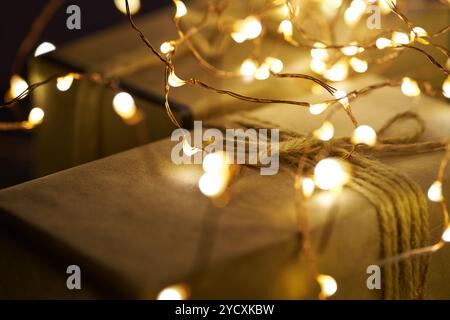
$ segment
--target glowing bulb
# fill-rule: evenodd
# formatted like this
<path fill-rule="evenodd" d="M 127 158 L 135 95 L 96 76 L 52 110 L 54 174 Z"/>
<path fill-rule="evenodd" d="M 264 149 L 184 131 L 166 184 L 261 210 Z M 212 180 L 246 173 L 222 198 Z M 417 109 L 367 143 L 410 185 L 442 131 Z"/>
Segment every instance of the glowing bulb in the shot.
<path fill-rule="evenodd" d="M 288 5 L 286 4 L 285 4 L 281 7 L 281 11 L 282 15 L 287 16 L 285 17 L 289 17 L 290 13 L 290 10 Z"/>
<path fill-rule="evenodd" d="M 127 120 L 131 119 L 136 115 L 137 109 L 134 100 L 132 96 L 126 92 L 119 92 L 121 93 L 117 93 L 113 99 L 113 106 L 114 110 L 122 119 Z"/>
<path fill-rule="evenodd" d="M 450 98 L 450 76 L 448 76 L 446 80 L 444 82 L 442 87 L 443 93 L 443 94 L 446 98 Z"/>
<path fill-rule="evenodd" d="M 376 40 L 376 47 L 381 50 L 382 49 L 389 47 L 392 47 L 392 42 L 391 40 L 386 38 L 381 37 Z"/>
<path fill-rule="evenodd" d="M 318 74 L 323 74 L 325 71 L 327 67 L 326 63 L 322 60 L 316 59 L 312 59 L 310 63 L 310 67 L 312 71 Z"/>
<path fill-rule="evenodd" d="M 324 77 L 334 82 L 341 81 L 346 79 L 348 75 L 348 65 L 346 61 L 342 60 L 341 60 L 330 68 L 324 72 Z"/>
<path fill-rule="evenodd" d="M 240 69 L 243 76 L 253 76 L 257 69 L 257 65 L 256 65 L 255 61 L 249 58 L 249 59 L 244 60 L 244 61 L 242 64 Z"/>
<path fill-rule="evenodd" d="M 232 35 L 231 36 L 234 41 L 238 43 L 242 43 L 246 41 L 247 39 L 246 35 L 242 33 L 238 32 L 234 32 L 230 34 Z"/>
<path fill-rule="evenodd" d="M 320 299 L 325 299 L 335 294 L 337 290 L 337 284 L 334 278 L 328 275 L 324 275 L 322 274 L 317 276 L 317 281 L 319 284 L 321 288 Z"/>
<path fill-rule="evenodd" d="M 345 23 L 349 26 L 353 26 L 357 24 L 360 19 L 362 15 L 362 14 L 352 7 L 350 7 L 346 9 L 344 13 L 344 19 Z"/>
<path fill-rule="evenodd" d="M 428 33 L 424 28 L 420 27 L 414 27 L 411 32 L 411 38 L 414 39 L 417 37 L 421 38 L 423 37 L 427 37 L 429 36 Z"/>
<path fill-rule="evenodd" d="M 187 9 L 183 1 L 179 0 L 175 0 L 174 3 L 176 7 L 176 11 L 175 16 L 176 18 L 180 18 L 187 14 Z"/>
<path fill-rule="evenodd" d="M 313 115 L 318 115 L 320 114 L 328 108 L 328 104 L 326 103 L 321 103 L 317 104 L 313 104 L 309 106 L 309 112 Z"/>
<path fill-rule="evenodd" d="M 378 0 L 378 4 L 380 8 L 381 13 L 385 14 L 389 14 L 387 13 L 391 12 L 391 9 L 388 3 L 388 1 L 392 2 L 392 3 L 396 4 L 396 0 Z"/>
<path fill-rule="evenodd" d="M 430 201 L 437 202 L 443 201 L 442 187 L 442 183 L 439 181 L 435 181 L 430 187 L 427 194 Z"/>
<path fill-rule="evenodd" d="M 282 61 L 279 59 L 271 57 L 267 57 L 265 60 L 265 62 L 269 67 L 272 72 L 277 73 L 281 72 L 282 71 L 284 66 Z"/>
<path fill-rule="evenodd" d="M 335 98 L 339 100 L 339 101 L 343 106 L 346 109 L 350 107 L 349 100 L 347 96 L 348 95 L 347 92 L 340 90 L 338 90 L 333 94 Z"/>
<path fill-rule="evenodd" d="M 129 7 L 130 11 L 131 16 L 132 15 L 136 14 L 139 10 L 141 6 L 141 4 L 140 0 L 128 0 Z M 115 5 L 116 7 L 121 13 L 126 14 L 126 7 L 125 0 L 114 0 Z"/>
<path fill-rule="evenodd" d="M 408 34 L 400 32 L 393 32 L 392 36 L 392 40 L 394 44 L 401 44 L 406 45 L 410 43 L 410 39 L 408 35 Z"/>
<path fill-rule="evenodd" d="M 372 127 L 365 125 L 361 125 L 356 128 L 352 137 L 352 143 L 355 144 L 365 144 L 371 146 L 375 145 L 377 141 L 377 135 L 375 131 Z"/>
<path fill-rule="evenodd" d="M 220 172 L 227 168 L 227 163 L 226 154 L 222 152 L 213 152 L 215 153 L 210 153 L 205 156 L 203 160 L 203 168 L 205 172 Z"/>
<path fill-rule="evenodd" d="M 43 122 L 44 116 L 44 112 L 41 108 L 35 107 L 30 112 L 28 118 L 28 122 L 31 126 L 35 126 L 40 124 Z"/>
<path fill-rule="evenodd" d="M 291 38 L 293 34 L 293 28 L 292 24 L 290 20 L 284 20 L 280 22 L 278 29 L 278 33 L 282 33 L 285 38 Z"/>
<path fill-rule="evenodd" d="M 323 0 L 322 4 L 322 8 L 326 10 L 331 9 L 331 10 L 335 10 L 339 8 L 342 4 L 342 0 Z"/>
<path fill-rule="evenodd" d="M 245 19 L 243 24 L 242 33 L 245 34 L 246 38 L 251 40 L 256 38 L 260 35 L 262 31 L 262 27 L 261 22 L 257 18 L 253 16 L 250 16 Z"/>
<path fill-rule="evenodd" d="M 73 74 L 69 74 L 67 75 L 62 77 L 58 77 L 57 79 L 57 83 L 56 85 L 58 90 L 62 91 L 66 91 L 69 90 L 73 82 L 74 78 Z"/>
<path fill-rule="evenodd" d="M 315 48 L 311 49 L 311 55 L 313 59 L 324 60 L 328 59 L 329 56 L 327 51 L 326 49 L 322 49 L 326 47 L 323 43 L 317 42 L 312 46 Z"/>
<path fill-rule="evenodd" d="M 334 126 L 329 121 L 325 121 L 320 128 L 314 131 L 314 136 L 319 139 L 323 141 L 328 141 L 332 139 L 334 135 Z"/>
<path fill-rule="evenodd" d="M 189 290 L 187 286 L 185 285 L 180 284 L 171 286 L 165 288 L 158 294 L 157 299 L 158 300 L 186 300 L 189 296 Z"/>
<path fill-rule="evenodd" d="M 13 99 L 17 97 L 23 93 L 24 91 L 28 89 L 28 85 L 26 81 L 23 78 L 18 75 L 13 75 L 11 78 L 10 83 L 9 96 Z"/>
<path fill-rule="evenodd" d="M 310 198 L 313 193 L 315 188 L 315 184 L 313 180 L 311 178 L 307 177 L 306 177 L 302 179 L 302 191 L 305 198 Z"/>
<path fill-rule="evenodd" d="M 350 172 L 350 167 L 347 163 L 340 159 L 336 158 L 327 158 L 318 162 L 314 170 L 314 179 L 316 184 L 320 189 L 325 190 L 335 190 L 339 189 L 350 180 L 351 175 Z"/>
<path fill-rule="evenodd" d="M 225 178 L 221 173 L 213 172 L 205 172 L 201 177 L 199 181 L 199 188 L 201 192 L 205 195 L 209 197 L 216 197 L 222 194 L 226 188 L 227 182 Z"/>
<path fill-rule="evenodd" d="M 442 236 L 442 240 L 446 242 L 450 242 L 450 226 L 448 226 L 444 232 Z"/>
<path fill-rule="evenodd" d="M 56 46 L 49 42 L 42 42 L 36 49 L 34 55 L 36 57 L 40 56 L 53 51 L 56 50 Z"/>
<path fill-rule="evenodd" d="M 173 70 L 172 70 L 169 75 L 168 78 L 168 82 L 170 86 L 175 87 L 179 87 L 185 85 L 187 82 L 181 79 L 175 74 Z"/>
<path fill-rule="evenodd" d="M 358 54 L 356 53 L 362 52 L 363 48 L 360 48 L 355 45 L 351 44 L 353 45 L 347 46 L 341 49 L 341 51 L 344 55 L 348 56 L 352 56 Z"/>
<path fill-rule="evenodd" d="M 402 79 L 401 89 L 404 95 L 411 97 L 415 97 L 420 95 L 421 91 L 416 81 L 407 77 L 406 77 Z"/>
<path fill-rule="evenodd" d="M 350 65 L 355 72 L 362 73 L 366 72 L 368 68 L 368 65 L 367 61 L 359 59 L 355 57 L 352 57 L 349 62 Z"/>
<path fill-rule="evenodd" d="M 270 77 L 270 72 L 269 68 L 266 64 L 262 64 L 256 71 L 254 75 L 254 77 L 258 80 L 265 80 Z"/>
<path fill-rule="evenodd" d="M 183 140 L 183 151 L 185 155 L 190 156 L 194 155 L 195 154 L 200 151 L 202 150 L 196 147 L 192 147 L 189 143 L 185 137 Z"/>
<path fill-rule="evenodd" d="M 164 54 L 166 54 L 174 51 L 175 49 L 173 42 L 169 41 L 171 42 L 163 42 L 160 47 L 160 51 Z"/>

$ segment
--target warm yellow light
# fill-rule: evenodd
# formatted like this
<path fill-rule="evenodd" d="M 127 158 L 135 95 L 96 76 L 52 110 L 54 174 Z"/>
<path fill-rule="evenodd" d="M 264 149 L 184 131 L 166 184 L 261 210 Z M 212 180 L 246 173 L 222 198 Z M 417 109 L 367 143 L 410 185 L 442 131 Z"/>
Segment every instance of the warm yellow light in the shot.
<path fill-rule="evenodd" d="M 380 10 L 383 14 L 387 14 L 392 11 L 388 3 L 388 1 L 392 2 L 392 3 L 396 4 L 396 0 L 378 0 L 379 8 L 380 6 Z"/>
<path fill-rule="evenodd" d="M 173 70 L 172 70 L 169 75 L 168 78 L 168 82 L 170 86 L 175 87 L 179 87 L 185 85 L 187 82 L 181 79 L 177 76 Z"/>
<path fill-rule="evenodd" d="M 174 51 L 175 49 L 173 42 L 169 41 L 165 41 L 167 42 L 163 42 L 160 47 L 160 51 L 164 54 L 166 54 Z"/>
<path fill-rule="evenodd" d="M 325 299 L 335 294 L 337 290 L 337 284 L 334 278 L 328 275 L 324 275 L 322 274 L 317 276 L 317 281 L 321 287 L 321 291 L 319 297 L 321 299 Z"/>
<path fill-rule="evenodd" d="M 231 34 L 231 38 L 238 43 L 241 43 L 247 40 L 251 40 L 256 38 L 260 35 L 262 31 L 262 27 L 261 23 L 259 19 L 253 16 L 249 16 L 243 20 L 239 20 L 235 22 L 233 27 L 234 31 Z"/>
<path fill-rule="evenodd" d="M 250 16 L 245 19 L 243 24 L 242 33 L 246 35 L 246 38 L 251 40 L 256 38 L 260 35 L 262 31 L 262 27 L 261 23 L 258 18 L 257 18 L 253 16 Z"/>
<path fill-rule="evenodd" d="M 312 83 L 314 84 L 311 84 L 311 88 L 310 89 L 312 94 L 319 96 L 323 94 L 324 92 L 324 88 L 320 85 L 316 83 Z"/>
<path fill-rule="evenodd" d="M 446 98 L 450 98 L 450 76 L 448 76 L 444 82 L 442 87 L 443 93 L 443 94 Z"/>
<path fill-rule="evenodd" d="M 179 0 L 175 0 L 174 3 L 176 7 L 176 11 L 175 16 L 176 18 L 180 18 L 187 14 L 187 10 L 186 6 L 183 1 Z"/>
<path fill-rule="evenodd" d="M 402 80 L 401 89 L 404 95 L 411 97 L 415 97 L 420 95 L 421 91 L 417 82 L 414 80 L 407 77 L 404 77 Z"/>
<path fill-rule="evenodd" d="M 278 73 L 282 71 L 284 66 L 282 61 L 280 59 L 272 57 L 267 57 L 265 60 L 265 62 L 269 67 L 272 72 L 277 73 Z"/>
<path fill-rule="evenodd" d="M 392 47 L 393 44 L 391 40 L 386 38 L 381 37 L 376 40 L 376 47 L 381 50 L 382 49 L 389 47 Z"/>
<path fill-rule="evenodd" d="M 326 63 L 322 60 L 316 59 L 312 59 L 310 63 L 310 67 L 312 71 L 318 74 L 323 74 L 325 71 L 327 67 Z"/>
<path fill-rule="evenodd" d="M 238 43 L 242 43 L 246 41 L 247 39 L 246 35 L 242 33 L 238 32 L 234 32 L 230 34 L 232 35 L 231 36 L 234 41 Z"/>
<path fill-rule="evenodd" d="M 285 38 L 291 38 L 293 34 L 293 28 L 292 24 L 290 20 L 284 20 L 280 22 L 278 29 L 278 33 L 282 33 Z"/>
<path fill-rule="evenodd" d="M 355 55 L 360 52 L 364 51 L 364 49 L 359 47 L 354 44 L 356 43 L 350 43 L 352 44 L 341 49 L 341 51 L 342 53 L 347 56 L 351 56 Z"/>
<path fill-rule="evenodd" d="M 348 93 L 342 90 L 338 90 L 333 94 L 336 99 L 339 99 L 339 101 L 343 106 L 346 109 L 350 107 L 349 98 L 347 97 Z"/>
<path fill-rule="evenodd" d="M 331 122 L 327 121 L 325 121 L 320 128 L 314 131 L 314 136 L 319 139 L 323 141 L 328 141 L 332 139 L 334 135 L 334 127 Z"/>
<path fill-rule="evenodd" d="M 414 27 L 411 32 L 411 38 L 414 39 L 417 37 L 421 38 L 429 36 L 427 31 L 423 28 L 421 27 Z"/>
<path fill-rule="evenodd" d="M 258 80 L 264 80 L 268 79 L 270 75 L 270 71 L 268 65 L 264 63 L 265 64 L 263 64 L 257 68 L 256 73 L 255 71 L 254 77 Z"/>
<path fill-rule="evenodd" d="M 185 300 L 189 298 L 189 290 L 187 286 L 185 285 L 180 284 L 171 286 L 165 288 L 158 294 L 157 299 L 158 300 Z"/>
<path fill-rule="evenodd" d="M 289 17 L 290 13 L 290 9 L 288 5 L 286 4 L 284 4 L 281 8 L 281 12 L 283 16 L 288 17 Z"/>
<path fill-rule="evenodd" d="M 137 13 L 140 10 L 141 4 L 140 0 L 128 0 L 129 7 L 130 11 L 130 14 L 133 15 Z M 121 13 L 126 14 L 126 5 L 125 0 L 114 0 L 115 5 L 116 7 Z"/>
<path fill-rule="evenodd" d="M 56 46 L 49 42 L 42 42 L 36 49 L 34 55 L 36 57 L 40 56 L 53 51 L 56 50 Z"/>
<path fill-rule="evenodd" d="M 28 118 L 28 122 L 31 126 L 35 126 L 40 124 L 43 122 L 44 116 L 44 112 L 41 108 L 35 107 L 30 112 Z"/>
<path fill-rule="evenodd" d="M 350 7 L 346 9 L 344 13 L 344 19 L 345 23 L 349 26 L 353 26 L 357 24 L 359 21 L 362 15 L 362 14 L 352 7 Z"/>
<path fill-rule="evenodd" d="M 303 179 L 302 177 L 302 191 L 305 198 L 310 198 L 313 193 L 315 188 L 315 184 L 313 180 L 312 179 L 308 177 L 304 177 Z"/>
<path fill-rule="evenodd" d="M 366 72 L 368 68 L 368 64 L 367 61 L 354 57 L 352 57 L 349 62 L 350 65 L 355 72 L 362 73 Z"/>
<path fill-rule="evenodd" d="M 201 177 L 199 181 L 199 188 L 201 192 L 205 195 L 209 197 L 216 197 L 220 195 L 225 191 L 227 184 L 227 180 L 222 173 L 214 172 L 205 172 Z"/>
<path fill-rule="evenodd" d="M 190 156 L 191 156 L 200 151 L 202 150 L 196 147 L 192 147 L 185 137 L 183 140 L 183 151 L 185 155 Z"/>
<path fill-rule="evenodd" d="M 349 181 L 351 176 L 350 172 L 351 172 L 349 164 L 343 160 L 336 158 L 327 158 L 318 162 L 314 170 L 314 179 L 316 184 L 320 189 L 325 190 L 338 190 Z"/>
<path fill-rule="evenodd" d="M 335 64 L 329 69 L 324 72 L 324 76 L 325 78 L 334 82 L 341 81 L 346 79 L 348 75 L 348 64 L 345 60 L 341 60 Z"/>
<path fill-rule="evenodd" d="M 440 181 L 435 181 L 430 187 L 428 190 L 427 195 L 430 201 L 437 202 L 443 201 L 442 184 Z"/>
<path fill-rule="evenodd" d="M 328 108 L 328 104 L 326 103 L 321 103 L 317 104 L 313 104 L 309 106 L 309 112 L 313 115 L 318 115 L 320 114 Z"/>
<path fill-rule="evenodd" d="M 58 76 L 56 85 L 58 90 L 62 91 L 66 91 L 69 90 L 74 80 L 74 78 L 73 74 L 68 74 L 68 75 L 61 77 L 59 77 Z"/>
<path fill-rule="evenodd" d="M 342 0 L 323 0 L 322 3 L 322 8 L 325 10 L 335 10 L 339 8 L 342 4 Z"/>
<path fill-rule="evenodd" d="M 222 152 L 213 152 L 215 153 L 210 153 L 205 156 L 203 160 L 203 168 L 205 172 L 221 172 L 227 168 L 227 161 L 226 154 Z"/>
<path fill-rule="evenodd" d="M 367 6 L 366 0 L 353 0 L 351 3 L 350 7 L 354 9 L 357 13 L 361 14 L 365 13 Z"/>
<path fill-rule="evenodd" d="M 365 125 L 361 125 L 356 128 L 352 137 L 352 143 L 355 144 L 365 144 L 371 146 L 375 145 L 377 141 L 377 135 L 375 131 L 372 127 Z"/>
<path fill-rule="evenodd" d="M 313 59 L 324 60 L 328 59 L 329 56 L 327 50 L 325 49 L 321 49 L 326 47 L 323 43 L 317 42 L 312 46 L 315 48 L 311 49 L 311 55 Z"/>
<path fill-rule="evenodd" d="M 127 120 L 131 119 L 136 115 L 137 109 L 134 100 L 132 96 L 126 92 L 119 92 L 121 93 L 117 93 L 113 99 L 113 106 L 114 110 L 122 119 Z"/>
<path fill-rule="evenodd" d="M 448 226 L 444 232 L 442 236 L 442 240 L 446 242 L 450 242 L 450 226 Z"/>
<path fill-rule="evenodd" d="M 400 32 L 393 32 L 392 36 L 392 40 L 394 44 L 401 44 L 406 45 L 410 43 L 410 39 L 408 35 L 408 34 Z"/>
<path fill-rule="evenodd" d="M 26 90 L 27 90 L 28 86 L 27 82 L 21 77 L 18 75 L 13 75 L 10 80 L 9 98 L 13 99 L 17 97 L 21 94 Z"/>
<path fill-rule="evenodd" d="M 360 19 L 365 12 L 366 10 L 367 5 L 365 1 L 363 0 L 353 0 L 351 3 L 350 7 L 345 10 L 344 15 L 344 20 L 346 24 L 350 26 L 354 26 Z"/>
<path fill-rule="evenodd" d="M 247 58 L 249 59 L 244 60 L 241 66 L 240 70 L 242 75 L 245 76 L 253 76 L 255 73 L 257 69 L 257 65 L 255 61 L 253 59 Z"/>

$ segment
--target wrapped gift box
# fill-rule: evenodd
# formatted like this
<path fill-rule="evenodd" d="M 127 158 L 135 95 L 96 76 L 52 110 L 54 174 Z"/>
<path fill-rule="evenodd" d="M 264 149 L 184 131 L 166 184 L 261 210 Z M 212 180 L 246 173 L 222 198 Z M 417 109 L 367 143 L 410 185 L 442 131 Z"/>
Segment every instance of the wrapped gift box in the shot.
<path fill-rule="evenodd" d="M 271 176 L 260 176 L 258 170 L 247 169 L 231 189 L 233 198 L 225 208 L 218 208 L 200 193 L 197 184 L 203 169 L 196 165 L 174 165 L 169 154 L 176 143 L 166 139 L 0 191 L 1 226 L 9 231 L 6 243 L 10 244 L 2 259 L 4 266 L 0 293 L 1 297 L 56 297 L 71 296 L 155 298 L 162 288 L 180 282 L 189 283 L 192 298 L 284 298 L 289 299 L 316 298 L 320 288 L 311 279 L 308 266 L 300 249 L 294 206 L 294 191 L 292 177 L 284 172 Z M 312 242 L 315 248 L 332 214 L 334 221 L 326 247 L 317 256 L 318 269 L 323 273 L 332 275 L 338 282 L 338 290 L 334 298 L 380 299 L 381 290 L 368 290 L 366 267 L 379 261 L 380 238 L 376 211 L 366 199 L 346 188 L 339 198 L 339 211 L 330 207 L 319 192 L 308 203 L 308 217 L 310 224 Z M 360 122 L 378 128 L 395 114 L 408 110 L 416 112 L 427 122 L 423 141 L 450 137 L 450 110 L 445 103 L 423 96 L 413 99 L 403 96 L 398 88 L 385 88 L 354 102 L 353 109 Z M 253 116 L 273 122 L 281 127 L 303 133 L 320 126 L 320 117 L 312 117 L 305 108 L 278 105 L 264 106 L 250 112 Z M 435 179 L 442 152 L 385 158 L 383 162 L 408 175 L 425 191 Z M 426 298 L 450 298 L 448 266 L 450 259 L 450 247 L 445 247 L 432 256 Z M 73 263 L 82 268 L 83 290 L 69 292 L 65 288 L 65 268 Z M 439 237 L 442 223 L 438 204 L 430 204 L 430 229 L 433 241 Z M 338 112 L 333 119 L 337 136 L 348 136 L 352 131 L 344 112 Z M 362 87 L 366 84 L 380 82 L 378 78 L 368 77 L 348 84 L 352 87 Z M 14 287 L 17 278 L 28 284 L 28 290 L 1 290 Z M 7 267 L 32 258 L 41 260 L 35 264 L 25 264 L 20 268 Z M 447 171 L 443 192 L 448 200 L 450 196 Z"/>

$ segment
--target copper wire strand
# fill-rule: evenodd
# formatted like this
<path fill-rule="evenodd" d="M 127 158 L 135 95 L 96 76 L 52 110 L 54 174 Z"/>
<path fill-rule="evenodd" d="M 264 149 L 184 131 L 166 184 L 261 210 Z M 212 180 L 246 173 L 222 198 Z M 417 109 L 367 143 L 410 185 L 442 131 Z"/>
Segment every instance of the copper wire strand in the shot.
<path fill-rule="evenodd" d="M 51 0 L 46 3 L 44 7 L 40 13 L 35 19 L 30 28 L 29 32 L 21 43 L 14 58 L 12 65 L 11 71 L 11 75 L 20 73 L 21 69 L 26 58 L 29 53 L 55 13 L 61 7 L 65 0 Z"/>

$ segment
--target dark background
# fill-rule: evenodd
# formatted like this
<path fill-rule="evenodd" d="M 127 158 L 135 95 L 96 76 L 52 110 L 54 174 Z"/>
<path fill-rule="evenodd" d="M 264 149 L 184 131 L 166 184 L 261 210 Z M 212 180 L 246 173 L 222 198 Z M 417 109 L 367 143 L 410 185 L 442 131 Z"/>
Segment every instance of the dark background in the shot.
<path fill-rule="evenodd" d="M 36 47 L 42 42 L 47 41 L 55 44 L 57 48 L 65 43 L 81 37 L 84 37 L 108 27 L 126 20 L 126 16 L 117 9 L 113 0 L 66 0 L 53 17 L 29 54 L 32 56 Z M 43 0 L 0 0 L 0 100 L 2 102 L 9 85 L 12 64 L 16 53 L 21 43 L 28 33 L 33 22 L 47 2 Z M 23 131 L 0 132 L 0 188 L 7 187 L 34 178 L 32 158 L 33 150 L 33 145 L 31 141 L 31 133 Z M 30 104 L 28 98 L 12 108 L 0 108 L 0 121 L 21 121 L 26 119 L 29 111 Z M 81 30 L 69 30 L 66 26 L 67 17 L 66 10 L 68 5 L 77 4 L 81 10 Z M 141 0 L 141 8 L 137 15 L 141 15 L 166 5 L 171 5 L 172 0 Z M 27 79 L 27 67 L 25 61 L 20 74 L 23 78 Z"/>
<path fill-rule="evenodd" d="M 107 27 L 120 22 L 127 18 L 115 8 L 114 0 L 67 0 L 57 12 L 37 43 L 37 45 L 44 41 L 49 41 L 57 46 L 64 43 L 100 30 Z M 9 86 L 9 77 L 14 56 L 22 41 L 28 32 L 33 21 L 47 1 L 41 0 L 0 0 L 0 54 L 1 62 L 0 73 L 0 94 L 2 98 Z M 66 20 L 68 16 L 65 9 L 71 4 L 75 4 L 79 6 L 81 10 L 81 30 L 68 30 L 66 27 Z M 162 6 L 171 4 L 172 0 L 141 0 L 141 8 L 137 15 L 146 13 Z M 26 70 L 22 69 L 22 74 Z"/>

